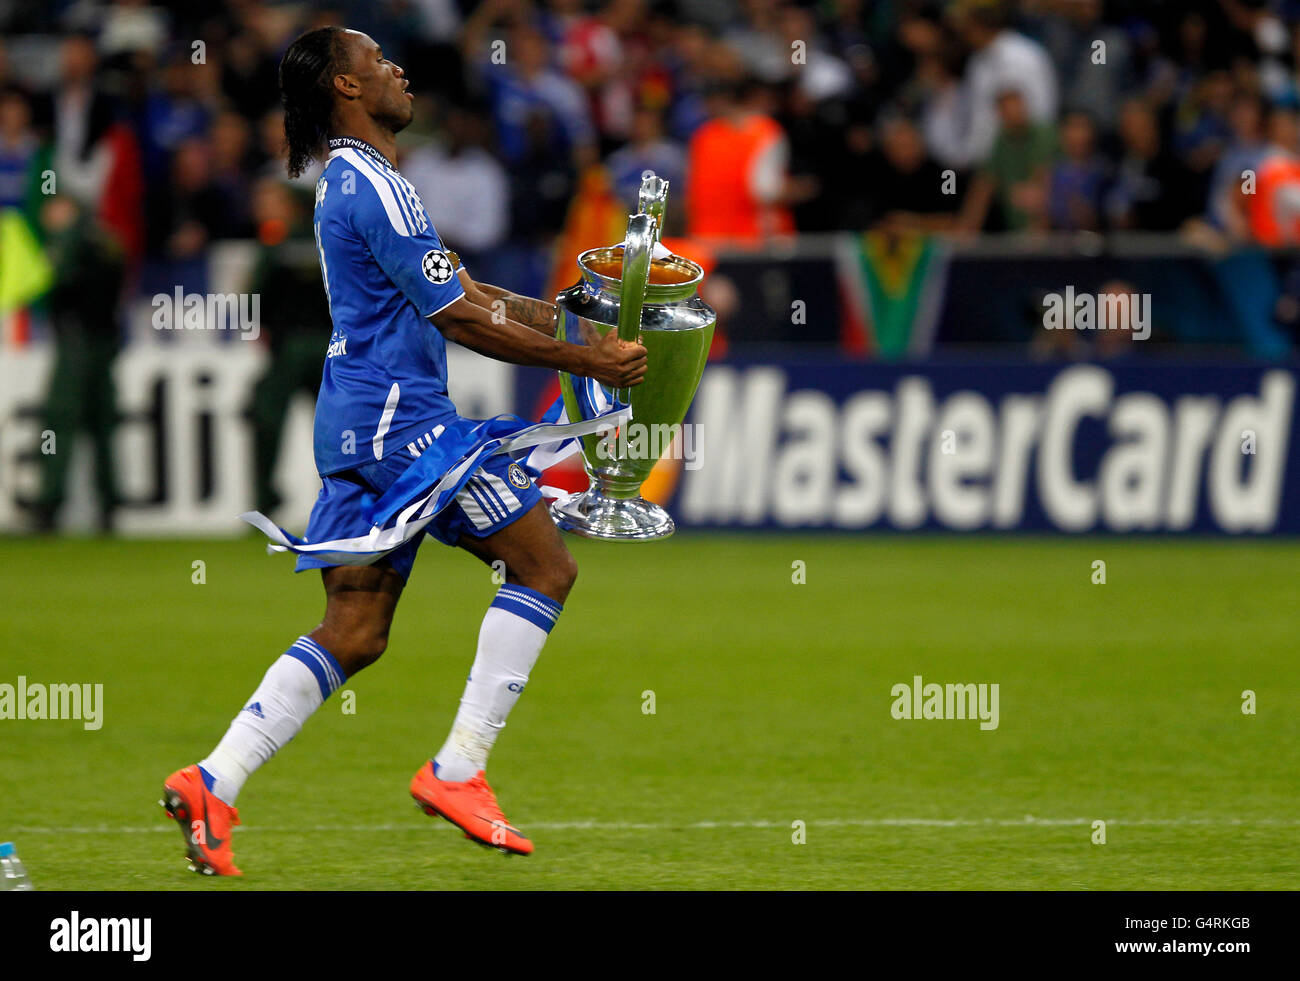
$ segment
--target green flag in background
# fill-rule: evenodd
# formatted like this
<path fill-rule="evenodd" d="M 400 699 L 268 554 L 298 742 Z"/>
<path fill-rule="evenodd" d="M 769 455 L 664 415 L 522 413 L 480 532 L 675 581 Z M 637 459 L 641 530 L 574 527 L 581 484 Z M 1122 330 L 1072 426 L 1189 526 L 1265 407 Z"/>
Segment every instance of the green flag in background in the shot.
<path fill-rule="evenodd" d="M 53 284 L 53 270 L 34 232 L 24 215 L 17 209 L 7 208 L 0 211 L 0 315 L 4 315 L 31 303 L 44 294 Z"/>
<path fill-rule="evenodd" d="M 838 251 L 838 258 L 852 314 L 865 329 L 867 353 L 886 360 L 893 360 L 908 356 L 925 356 L 930 350 L 941 310 L 948 266 L 948 248 L 938 237 L 921 234 L 896 234 L 874 231 L 846 237 Z"/>

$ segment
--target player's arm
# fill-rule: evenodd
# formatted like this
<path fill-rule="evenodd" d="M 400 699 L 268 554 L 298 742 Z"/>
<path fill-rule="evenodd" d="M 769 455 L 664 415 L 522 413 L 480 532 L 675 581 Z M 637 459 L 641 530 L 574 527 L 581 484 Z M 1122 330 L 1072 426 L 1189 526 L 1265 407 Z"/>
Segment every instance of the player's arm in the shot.
<path fill-rule="evenodd" d="M 615 331 L 610 331 L 587 347 L 562 341 L 511 319 L 494 316 L 493 311 L 470 300 L 468 290 L 466 294 L 429 316 L 429 320 L 448 339 L 486 356 L 516 364 L 541 366 L 593 378 L 612 389 L 639 385 L 646 373 L 647 357 L 644 346 L 619 340 Z"/>
<path fill-rule="evenodd" d="M 519 295 L 494 285 L 473 281 L 462 267 L 458 272 L 462 286 L 471 302 L 503 315 L 509 319 L 552 337 L 556 335 L 557 309 L 555 304 L 539 299 Z"/>
<path fill-rule="evenodd" d="M 552 368 L 592 378 L 615 389 L 639 384 L 646 371 L 646 350 L 642 345 L 621 342 L 612 330 L 602 339 L 594 329 L 584 333 L 585 346 L 561 341 L 470 301 L 462 282 L 469 277 L 453 273 L 460 264 L 456 255 L 447 251 L 430 225 L 414 223 L 395 197 L 391 186 L 381 177 L 368 176 L 367 182 L 357 181 L 362 192 L 348 199 L 351 230 L 365 243 L 376 263 L 424 317 L 449 339 L 479 353 L 506 362 Z"/>
<path fill-rule="evenodd" d="M 551 337 L 555 337 L 559 311 L 556 304 L 539 299 L 516 294 L 495 285 L 474 281 L 462 266 L 458 266 L 457 273 L 467 299 L 476 305 L 488 309 L 498 323 L 504 318 L 515 322 Z M 573 315 L 588 344 L 598 344 L 600 336 L 589 319 Z"/>

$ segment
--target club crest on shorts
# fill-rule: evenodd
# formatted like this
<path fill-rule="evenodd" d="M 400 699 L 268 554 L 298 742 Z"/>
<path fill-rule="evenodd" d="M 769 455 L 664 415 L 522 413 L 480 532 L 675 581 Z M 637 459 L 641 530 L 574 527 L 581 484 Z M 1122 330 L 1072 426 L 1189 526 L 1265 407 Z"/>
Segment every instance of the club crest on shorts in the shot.
<path fill-rule="evenodd" d="M 511 484 L 520 489 L 526 489 L 530 484 L 530 479 L 528 476 L 518 464 L 512 462 L 508 466 L 507 470 L 508 478 Z"/>
<path fill-rule="evenodd" d="M 451 261 L 444 252 L 434 249 L 426 253 L 421 260 L 422 271 L 424 275 L 431 283 L 440 284 L 448 282 L 454 274 L 454 269 Z"/>

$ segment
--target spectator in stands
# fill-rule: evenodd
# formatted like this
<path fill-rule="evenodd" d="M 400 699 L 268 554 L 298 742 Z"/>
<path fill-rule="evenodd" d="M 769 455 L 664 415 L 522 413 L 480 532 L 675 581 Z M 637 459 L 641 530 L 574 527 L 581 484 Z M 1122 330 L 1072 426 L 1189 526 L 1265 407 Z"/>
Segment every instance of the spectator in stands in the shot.
<path fill-rule="evenodd" d="M 120 242 L 131 260 L 143 253 L 143 200 L 144 187 L 138 143 L 128 128 L 118 120 L 113 100 L 100 88 L 96 76 L 98 61 L 93 38 L 86 34 L 72 34 L 62 42 L 59 81 L 53 97 L 53 141 L 50 164 L 57 177 L 57 192 L 70 194 L 86 212 L 103 222 Z"/>
<path fill-rule="evenodd" d="M 1193 197 L 1193 182 L 1186 168 L 1163 146 L 1155 114 L 1142 100 L 1130 100 L 1121 111 L 1119 132 L 1122 144 L 1122 153 L 1114 182 L 1106 194 L 1106 215 L 1108 223 L 1112 228 L 1149 231 L 1174 231 L 1199 208 L 1200 198 Z"/>
<path fill-rule="evenodd" d="M 1211 36 L 1204 6 L 1199 9 L 1193 8 L 1185 12 L 1178 26 L 1176 39 L 1168 58 L 1173 78 L 1165 79 L 1155 94 L 1163 95 L 1169 105 L 1181 105 L 1188 99 L 1201 78 L 1211 71 L 1224 67 L 1226 60 L 1220 49 L 1222 39 Z M 1165 102 L 1152 102 L 1153 107 L 1163 108 Z"/>
<path fill-rule="evenodd" d="M 221 49 L 221 89 L 236 113 L 246 120 L 255 120 L 279 105 L 278 78 L 278 53 L 271 45 L 272 39 L 265 36 L 263 31 L 248 29 L 233 35 Z"/>
<path fill-rule="evenodd" d="M 221 193 L 213 182 L 209 144 L 205 139 L 193 138 L 182 143 L 175 152 L 170 177 L 150 199 L 148 231 L 149 251 L 153 255 L 175 263 L 195 262 L 201 259 L 209 243 L 217 238 L 228 237 L 234 230 Z"/>
<path fill-rule="evenodd" d="M 1128 98 L 1142 98 L 1151 108 L 1162 113 L 1169 105 L 1180 83 L 1181 70 L 1168 51 L 1162 47 L 1160 33 L 1153 24 L 1139 21 L 1131 26 L 1129 33 L 1133 46 L 1134 85 L 1132 90 L 1124 93 L 1120 101 L 1120 108 Z"/>
<path fill-rule="evenodd" d="M 1149 335 L 1139 342 L 1135 339 L 1135 328 L 1143 326 L 1149 331 L 1153 330 L 1153 324 L 1142 324 L 1141 318 L 1151 316 L 1150 303 L 1142 304 L 1139 291 L 1133 283 L 1125 280 L 1110 280 L 1098 289 L 1097 329 L 1090 334 L 1094 359 L 1103 360 L 1135 356 L 1152 339 Z"/>
<path fill-rule="evenodd" d="M 723 32 L 723 43 L 740 55 L 747 73 L 763 84 L 774 85 L 791 82 L 803 96 L 815 102 L 847 97 L 854 83 L 854 75 L 845 61 L 829 50 L 817 20 L 806 7 L 783 0 L 743 0 L 739 5 L 740 21 Z"/>
<path fill-rule="evenodd" d="M 1129 281 L 1117 279 L 1104 282 L 1097 291 L 1096 322 L 1094 330 L 1061 329 L 1049 330 L 1043 329 L 1046 307 L 1042 295 L 1034 306 L 1029 319 L 1031 333 L 1030 356 L 1041 360 L 1105 360 L 1132 357 L 1142 352 L 1155 336 L 1154 325 L 1141 319 L 1151 315 L 1150 303 L 1138 308 L 1135 303 L 1141 304 L 1137 287 Z M 1152 332 L 1140 342 L 1133 337 L 1138 326 Z"/>
<path fill-rule="evenodd" d="M 467 268 L 481 280 L 486 275 L 477 268 L 478 260 L 503 243 L 510 231 L 510 180 L 504 168 L 486 149 L 486 121 L 466 106 L 451 106 L 446 111 L 440 142 L 415 147 L 401 159 L 402 172 L 418 191 L 442 240 L 458 253 Z"/>
<path fill-rule="evenodd" d="M 451 102 L 464 105 L 470 98 L 469 82 L 462 50 L 458 43 L 465 11 L 471 6 L 456 0 L 402 0 L 400 6 L 407 11 L 407 23 L 399 33 L 395 60 L 410 72 L 413 87 L 418 87 L 417 99 L 430 97 L 440 104 Z M 340 15 L 329 22 L 335 24 L 346 22 L 348 18 Z M 386 13 L 398 5 L 386 4 L 382 12 Z M 425 115 L 417 111 L 417 122 Z"/>
<path fill-rule="evenodd" d="M 731 24 L 723 30 L 721 39 L 728 49 L 735 52 L 741 59 L 745 73 L 762 83 L 777 84 L 788 78 L 791 69 L 790 48 L 782 44 L 779 27 L 779 16 L 784 4 L 770 0 L 739 0 Z"/>
<path fill-rule="evenodd" d="M 167 13 L 161 8 L 142 2 L 119 2 L 101 5 L 98 46 L 101 56 L 106 60 L 141 52 L 161 50 L 169 41 Z"/>
<path fill-rule="evenodd" d="M 871 58 L 865 7 L 870 6 L 863 0 L 832 0 L 827 5 L 825 31 L 829 48 L 848 63 L 859 57 Z M 904 17 L 911 8 L 910 4 L 898 13 Z"/>
<path fill-rule="evenodd" d="M 582 88 L 549 64 L 549 49 L 544 36 L 529 24 L 516 20 L 504 41 L 510 57 L 498 61 L 487 42 L 486 25 L 475 21 L 467 22 L 463 43 L 467 60 L 486 87 L 496 128 L 497 147 L 512 174 L 521 174 L 538 151 L 571 163 L 575 171 L 597 161 L 596 135 Z"/>
<path fill-rule="evenodd" d="M 886 117 L 880 127 L 880 151 L 878 165 L 869 179 L 883 226 L 896 232 L 945 231 L 953 227 L 959 202 L 955 177 L 946 179 L 942 168 L 927 153 L 924 141 L 916 124 L 904 116 L 895 114 Z"/>
<path fill-rule="evenodd" d="M 1066 0 L 1061 5 L 1061 16 L 1045 19 L 1045 45 L 1061 75 L 1061 103 L 1066 110 L 1085 113 L 1106 134 L 1114 131 L 1125 93 L 1135 88 L 1132 46 L 1125 31 L 1120 27 L 1103 22 L 1103 0 Z"/>
<path fill-rule="evenodd" d="M 878 82 L 880 68 L 873 54 L 866 25 L 864 0 L 834 0 L 826 6 L 826 18 L 823 32 L 827 50 L 841 60 L 852 74 L 854 88 L 861 90 Z"/>
<path fill-rule="evenodd" d="M 961 167 L 983 163 L 992 151 L 999 129 L 999 106 L 1002 95 L 1009 90 L 1017 91 L 1022 101 L 1028 120 L 1036 126 L 1054 121 L 1058 103 L 1056 69 L 1041 45 L 1009 27 L 1006 6 L 1001 0 L 962 0 L 952 8 L 957 30 L 971 52 L 963 78 L 963 97 L 967 110 L 964 140 L 959 154 Z"/>
<path fill-rule="evenodd" d="M 648 5 L 644 19 L 624 39 L 624 48 L 628 55 L 625 68 L 631 87 L 633 108 L 649 107 L 663 114 L 665 133 L 669 125 L 667 115 L 673 105 L 682 95 L 670 56 L 679 27 L 675 0 L 653 0 Z M 683 147 L 686 140 L 677 140 Z"/>
<path fill-rule="evenodd" d="M 862 182 L 862 172 L 848 173 L 854 162 L 845 152 L 848 115 L 852 107 L 839 100 L 815 101 L 802 86 L 791 80 L 781 87 L 777 120 L 784 131 L 790 148 L 789 170 L 791 183 L 803 189 L 791 208 L 795 224 L 800 231 L 817 232 L 831 231 L 844 227 L 843 199 L 839 191 L 853 181 Z"/>
<path fill-rule="evenodd" d="M 643 14 L 643 0 L 611 0 L 592 15 L 575 14 L 565 21 L 559 51 L 559 63 L 566 74 L 581 87 L 587 100 L 588 111 L 599 137 L 602 152 L 610 152 L 629 137 L 634 96 L 631 80 L 626 73 L 626 61 L 629 55 L 623 44 L 623 35 L 630 33 Z"/>
<path fill-rule="evenodd" d="M 845 62 L 827 50 L 811 12 L 805 8 L 789 4 L 781 8 L 777 21 L 780 48 L 784 54 L 788 72 L 794 79 L 797 90 L 801 95 L 814 102 L 848 97 L 854 83 L 853 73 Z"/>
<path fill-rule="evenodd" d="M 1047 227 L 1047 200 L 1049 171 L 1056 154 L 1056 138 L 1051 126 L 1034 122 L 1020 88 L 1011 86 L 998 95 L 998 134 L 987 162 L 974 181 L 963 208 L 960 224 L 967 232 L 979 232 L 991 219 L 996 229 L 1014 231 L 1041 230 Z"/>
<path fill-rule="evenodd" d="M 1253 193 L 1240 195 L 1236 199 L 1242 203 L 1249 239 L 1266 246 L 1294 246 L 1300 244 L 1300 120 L 1295 109 L 1288 106 L 1275 106 L 1270 111 L 1267 122 L 1268 142 L 1260 151 L 1256 167 Z"/>
<path fill-rule="evenodd" d="M 662 113 L 643 104 L 634 112 L 631 141 L 608 157 L 605 163 L 614 193 L 620 202 L 635 203 L 643 175 L 647 170 L 670 182 L 671 191 L 669 201 L 669 210 L 676 210 L 685 199 L 686 154 L 683 146 L 665 137 Z"/>
<path fill-rule="evenodd" d="M 1222 0 L 1222 13 L 1231 27 L 1249 40 L 1251 59 L 1239 59 L 1238 65 L 1249 64 L 1251 71 L 1258 76 L 1259 90 L 1278 100 L 1286 99 L 1290 95 L 1285 61 L 1292 42 L 1281 10 L 1291 7 L 1286 11 L 1293 19 L 1297 11 L 1294 4 L 1270 4 L 1237 0 Z"/>
<path fill-rule="evenodd" d="M 1100 231 L 1104 193 L 1108 174 L 1107 164 L 1096 150 L 1097 136 L 1095 124 L 1086 113 L 1075 111 L 1066 114 L 1060 129 L 1060 157 L 1051 168 L 1048 192 L 1048 215 L 1050 228 L 1061 231 Z"/>
<path fill-rule="evenodd" d="M 936 47 L 919 55 L 913 88 L 922 108 L 921 125 L 930 154 L 946 168 L 964 171 L 972 164 L 967 143 L 968 111 L 961 79 L 961 51 L 953 44 L 947 43 L 938 34 Z"/>
<path fill-rule="evenodd" d="M 583 90 L 549 63 L 550 48 L 542 34 L 520 18 L 510 25 L 505 40 L 509 57 L 501 62 L 494 57 L 486 35 L 486 22 L 470 17 L 462 41 L 467 63 L 485 86 L 492 111 L 497 146 L 512 180 L 511 224 L 517 237 L 531 242 L 550 235 L 561 226 L 579 173 L 598 162 L 596 134 Z"/>
<path fill-rule="evenodd" d="M 666 119 L 668 137 L 684 144 L 708 117 L 706 102 L 706 82 L 709 77 L 708 68 L 714 45 L 707 32 L 700 24 L 684 23 L 676 26 L 671 37 L 671 45 L 661 54 L 660 58 L 671 80 L 671 102 Z"/>
<path fill-rule="evenodd" d="M 28 192 L 38 148 L 38 141 L 32 125 L 30 104 L 26 94 L 15 86 L 9 86 L 0 91 L 0 208 L 22 208 Z"/>
<path fill-rule="evenodd" d="M 1281 64 L 1286 74 L 1272 76 L 1265 80 L 1264 92 L 1271 101 L 1300 104 L 1300 20 L 1288 27 L 1289 35 L 1290 57 Z"/>
<path fill-rule="evenodd" d="M 1285 312 L 1283 285 L 1271 256 L 1260 249 L 1249 247 L 1248 243 L 1274 247 L 1293 247 L 1300 243 L 1300 127 L 1295 110 L 1288 106 L 1273 106 L 1266 122 L 1268 141 L 1259 154 L 1250 193 L 1228 194 L 1225 203 L 1240 210 L 1241 218 L 1230 218 L 1226 235 L 1206 231 L 1210 226 L 1203 222 L 1188 222 L 1188 231 L 1219 253 L 1208 267 L 1242 346 L 1254 356 L 1270 358 L 1287 354 L 1292 342 L 1278 327 L 1279 303 Z"/>
<path fill-rule="evenodd" d="M 775 236 L 791 234 L 795 228 L 789 205 L 807 195 L 806 185 L 794 185 L 788 176 L 789 145 L 779 124 L 761 108 L 762 91 L 756 81 L 747 78 L 732 84 L 716 84 L 708 99 L 710 119 L 698 128 L 689 143 L 687 167 L 687 211 L 688 233 L 691 237 L 712 238 L 755 244 Z"/>
<path fill-rule="evenodd" d="M 188 52 L 178 49 L 168 60 L 162 71 L 161 85 L 146 98 L 139 128 L 146 177 L 152 189 L 165 180 L 172 154 L 183 141 L 204 135 L 208 130 L 212 116 L 199 91 L 199 66 L 192 64 Z"/>
<path fill-rule="evenodd" d="M 1222 154 L 1233 138 L 1230 116 L 1233 97 L 1233 82 L 1228 72 L 1221 70 L 1210 73 L 1198 82 L 1190 94 L 1177 109 L 1172 149 L 1187 168 L 1190 178 L 1199 188 L 1199 199 L 1203 201 L 1210 188 L 1211 176 Z"/>
<path fill-rule="evenodd" d="M 254 229 L 251 213 L 251 192 L 249 176 L 249 158 L 251 133 L 247 122 L 235 112 L 227 110 L 219 113 L 212 123 L 208 142 L 211 149 L 211 164 L 213 184 L 222 201 L 226 216 L 224 234 L 231 237 L 253 237 Z"/>
<path fill-rule="evenodd" d="M 1260 161 L 1265 151 L 1264 130 L 1265 106 L 1257 96 L 1241 93 L 1234 98 L 1229 114 L 1229 123 L 1232 135 L 1231 140 L 1221 157 L 1212 176 L 1206 210 L 1206 218 L 1214 228 L 1238 240 L 1248 239 L 1241 199 L 1244 185 L 1250 174 L 1257 174 Z"/>
<path fill-rule="evenodd" d="M 835 211 L 831 228 L 866 229 L 881 216 L 880 198 L 872 176 L 879 165 L 873 119 L 864 107 L 859 106 L 852 110 L 841 133 L 841 141 L 826 163 L 822 176 L 823 183 L 820 196 L 827 201 L 824 211 Z"/>
<path fill-rule="evenodd" d="M 563 45 L 566 36 L 574 25 L 586 18 L 585 4 L 584 0 L 544 0 L 538 9 L 532 12 L 537 26 L 549 44 L 557 50 Z M 512 6 L 510 0 L 487 0 L 479 7 L 494 7 L 503 13 Z M 527 6 L 522 4 L 514 4 L 515 7 Z"/>

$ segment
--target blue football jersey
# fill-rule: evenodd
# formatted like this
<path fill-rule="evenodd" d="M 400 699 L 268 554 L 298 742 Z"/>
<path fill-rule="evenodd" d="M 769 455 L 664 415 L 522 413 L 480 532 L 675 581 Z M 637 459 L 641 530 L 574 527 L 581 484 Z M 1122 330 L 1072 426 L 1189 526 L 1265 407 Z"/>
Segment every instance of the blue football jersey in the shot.
<path fill-rule="evenodd" d="M 444 337 L 427 319 L 465 294 L 417 192 L 375 149 L 360 140 L 332 139 L 329 159 L 317 184 L 314 214 L 315 235 L 333 327 L 326 354 L 314 423 L 314 453 L 319 474 L 326 475 L 381 460 L 456 412 L 448 395 Z"/>

